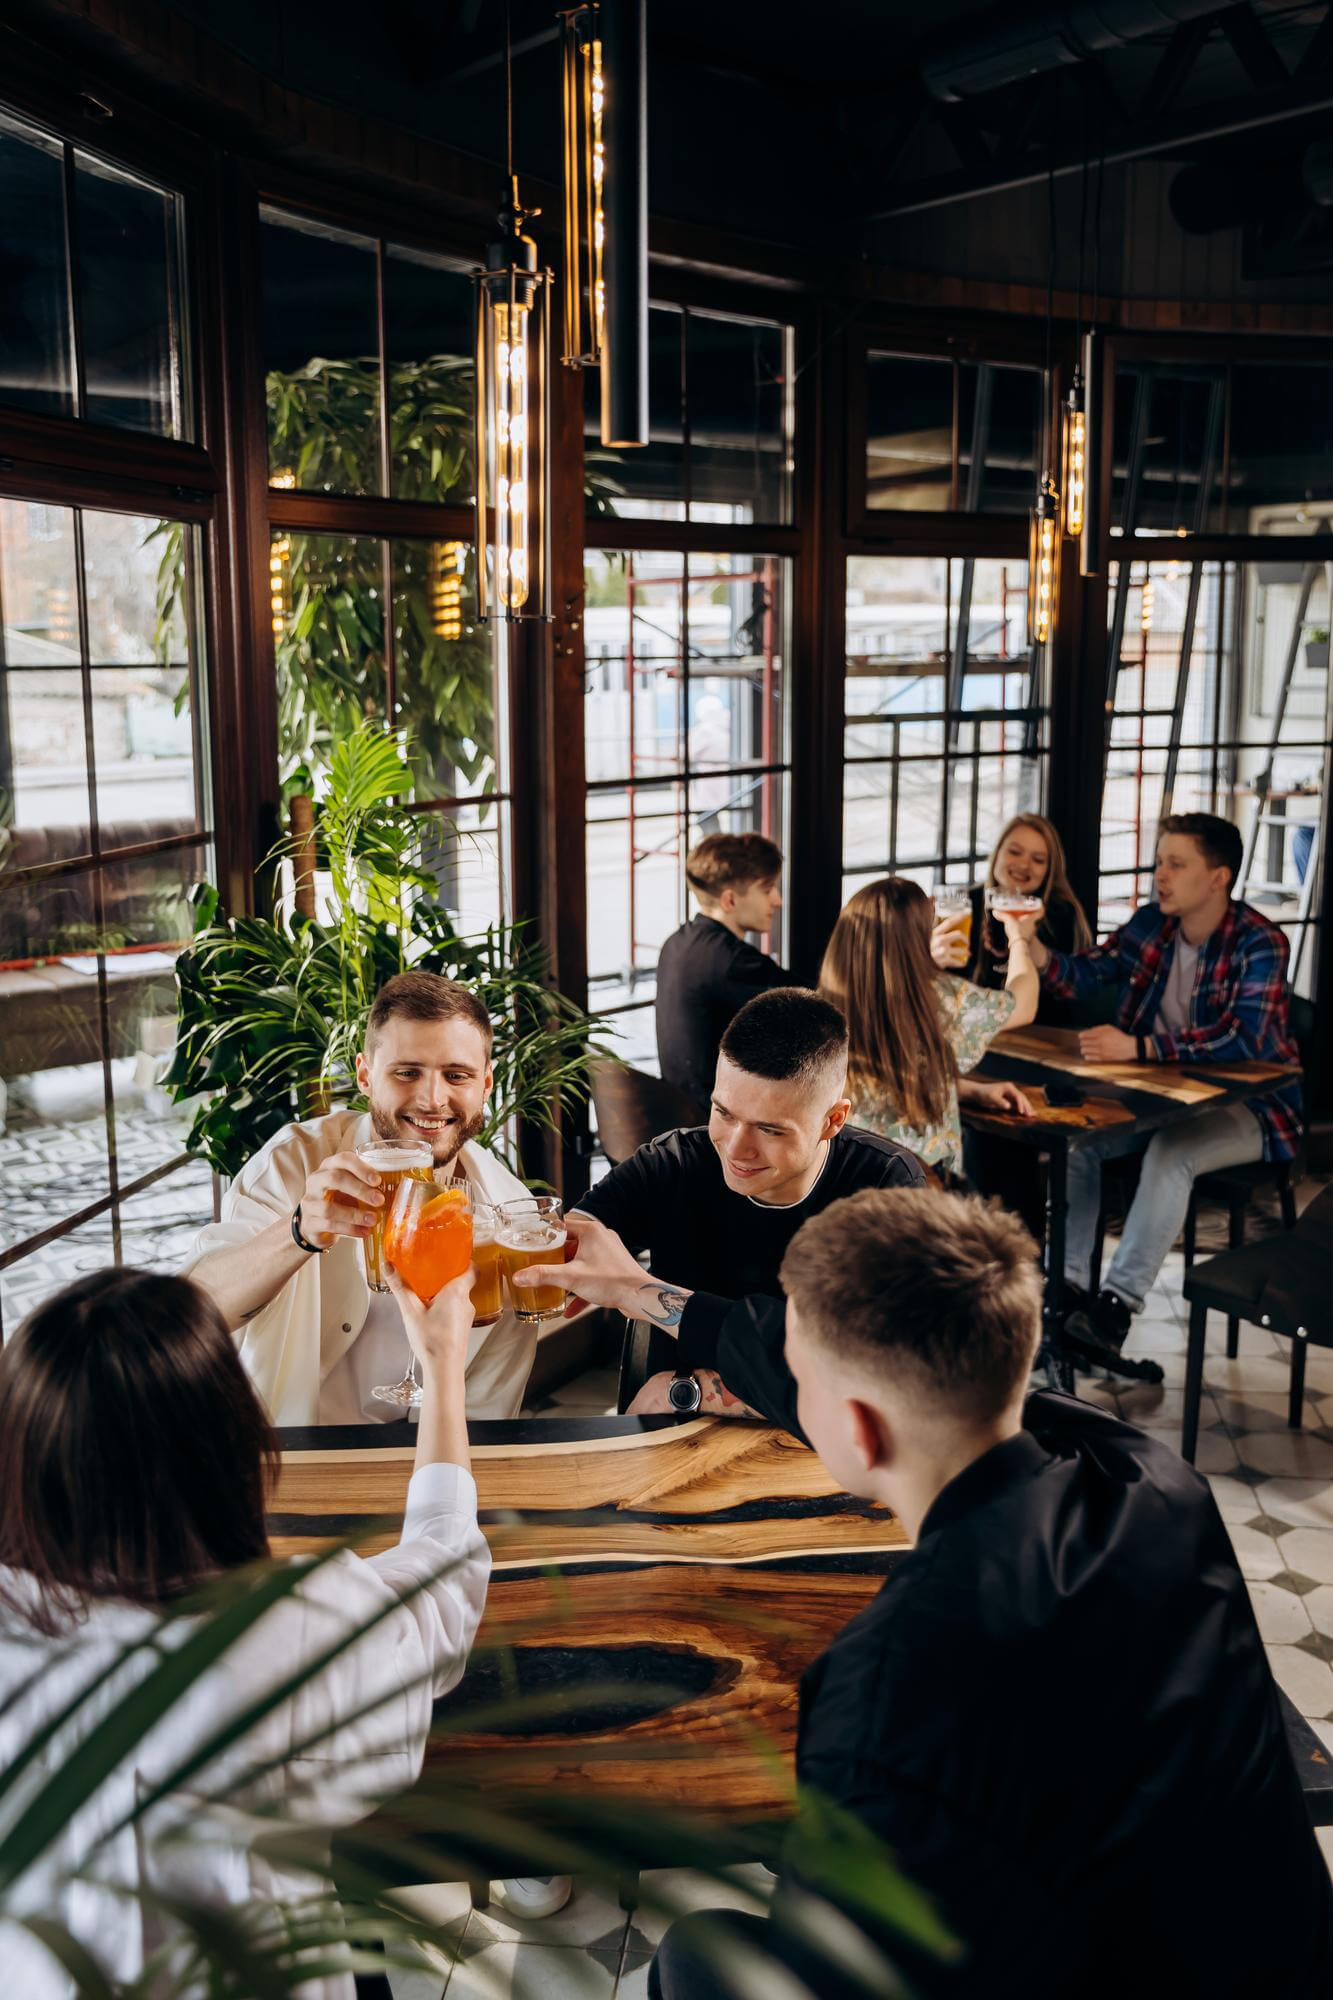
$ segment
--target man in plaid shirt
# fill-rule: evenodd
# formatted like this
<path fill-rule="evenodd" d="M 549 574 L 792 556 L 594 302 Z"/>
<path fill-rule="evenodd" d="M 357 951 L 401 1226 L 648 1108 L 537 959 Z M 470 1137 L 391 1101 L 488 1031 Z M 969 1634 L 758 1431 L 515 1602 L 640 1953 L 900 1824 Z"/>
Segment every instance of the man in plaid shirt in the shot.
<path fill-rule="evenodd" d="M 1080 1034 L 1082 1055 L 1092 1060 L 1191 1063 L 1254 1060 L 1296 1064 L 1300 1059 L 1288 1023 L 1287 941 L 1281 930 L 1231 893 L 1244 855 L 1240 834 L 1229 822 L 1209 813 L 1168 816 L 1160 825 L 1155 872 L 1156 903 L 1143 906 L 1102 944 L 1080 954 L 1052 953 L 1033 935 L 1032 956 L 1049 990 L 1065 999 L 1086 998 L 1107 985 L 1118 990 L 1117 1025 L 1092 1028 Z M 1297 1149 L 1301 1122 L 1301 1085 L 1295 1080 L 1278 1091 L 1158 1130 L 1145 1146 L 1138 1188 L 1099 1295 L 1087 1291 L 1101 1197 L 1101 1161 L 1143 1147 L 1142 1139 L 1107 1139 L 1070 1150 L 1065 1274 L 1072 1305 L 1065 1323 L 1065 1339 L 1076 1351 L 1111 1367 L 1186 1217 L 1195 1176 L 1246 1161 L 1290 1159 Z"/>

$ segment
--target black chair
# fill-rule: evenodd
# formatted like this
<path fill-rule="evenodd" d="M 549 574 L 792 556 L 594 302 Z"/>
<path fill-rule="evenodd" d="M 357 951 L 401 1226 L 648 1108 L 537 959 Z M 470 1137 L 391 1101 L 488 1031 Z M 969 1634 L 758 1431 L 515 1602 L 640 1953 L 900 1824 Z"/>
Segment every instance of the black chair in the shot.
<path fill-rule="evenodd" d="M 664 1132 L 701 1123 L 706 1113 L 692 1097 L 661 1079 L 614 1060 L 598 1060 L 590 1066 L 590 1085 L 600 1147 L 613 1168 L 629 1157 L 638 1147 Z"/>
<path fill-rule="evenodd" d="M 1196 1447 L 1209 1309 L 1225 1313 L 1229 1323 L 1246 1320 L 1293 1341 L 1288 1406 L 1288 1427 L 1302 1427 L 1306 1353 L 1310 1344 L 1333 1349 L 1333 1186 L 1316 1197 L 1291 1231 L 1221 1253 L 1185 1273 L 1184 1294 L 1190 1305 L 1181 1453 L 1191 1463 Z"/>
<path fill-rule="evenodd" d="M 1299 1150 L 1292 1160 L 1277 1162 L 1260 1161 L 1233 1166 L 1200 1176 L 1193 1186 L 1183 1234 L 1184 1263 L 1187 1271 L 1194 1263 L 1198 1206 L 1203 1201 L 1228 1209 L 1228 1247 L 1237 1249 L 1245 1240 L 1245 1214 L 1254 1195 L 1266 1188 L 1275 1188 L 1285 1230 L 1295 1229 L 1297 1220 L 1293 1186 L 1303 1171 L 1306 1133 L 1303 1125 Z M 1290 1023 L 1305 1069 L 1315 1027 L 1315 1011 L 1310 1001 L 1293 994 L 1290 1001 Z M 1235 1316 L 1228 1316 L 1226 1356 L 1233 1359 L 1237 1357 L 1239 1322 Z"/>

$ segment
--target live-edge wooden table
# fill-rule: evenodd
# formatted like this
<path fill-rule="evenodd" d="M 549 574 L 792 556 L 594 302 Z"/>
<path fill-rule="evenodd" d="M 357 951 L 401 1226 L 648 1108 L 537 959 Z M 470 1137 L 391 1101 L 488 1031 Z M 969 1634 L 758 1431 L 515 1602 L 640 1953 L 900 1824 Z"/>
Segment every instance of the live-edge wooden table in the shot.
<path fill-rule="evenodd" d="M 985 1080 L 1018 1083 L 1033 1104 L 1035 1117 L 963 1109 L 964 1121 L 970 1126 L 1042 1152 L 1047 1156 L 1047 1183 L 1044 1310 L 1046 1354 L 1056 1386 L 1072 1391 L 1074 1370 L 1060 1351 L 1068 1197 L 1067 1178 L 1069 1148 L 1108 1136 L 1149 1138 L 1154 1131 L 1274 1090 L 1300 1074 L 1299 1069 L 1262 1062 L 1174 1064 L 1087 1061 L 1080 1056 L 1078 1030 L 1032 1027 L 1001 1032 L 974 1073 Z M 1051 1104 L 1049 1089 L 1072 1085 L 1083 1094 L 1077 1105 Z"/>
<path fill-rule="evenodd" d="M 804 1669 L 878 1589 L 909 1546 L 900 1523 L 888 1511 L 837 1491 L 816 1455 L 780 1429 L 752 1421 L 571 1415 L 469 1425 L 480 1522 L 493 1554 L 492 1578 L 473 1661 L 463 1685 L 437 1707 L 452 1729 L 441 1749 L 451 1784 L 519 1798 L 539 1818 L 542 1796 L 553 1786 L 695 1814 L 732 1829 L 774 1822 L 788 1815 L 799 1680 Z M 281 1431 L 282 1466 L 268 1525 L 275 1554 L 306 1553 L 377 1518 L 392 1524 L 355 1544 L 365 1554 L 396 1541 L 412 1464 L 412 1429 L 398 1424 Z M 516 1679 L 520 1692 L 564 1693 L 571 1705 L 558 1719 L 452 1733 L 470 1705 L 493 1701 Z M 627 1857 L 627 1872 L 690 1858 L 653 1851 Z M 510 1676 L 503 1681 L 492 1649 L 512 1647 Z M 581 1711 L 579 1685 L 600 1691 Z"/>

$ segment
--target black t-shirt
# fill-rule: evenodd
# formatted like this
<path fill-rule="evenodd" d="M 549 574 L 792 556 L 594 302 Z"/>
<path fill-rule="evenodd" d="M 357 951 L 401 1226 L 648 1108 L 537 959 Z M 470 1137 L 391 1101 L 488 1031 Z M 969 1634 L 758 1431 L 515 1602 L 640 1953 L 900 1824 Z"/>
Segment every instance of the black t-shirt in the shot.
<path fill-rule="evenodd" d="M 791 975 L 773 959 L 711 917 L 697 915 L 666 940 L 659 957 L 656 985 L 656 1030 L 661 1077 L 692 1097 L 701 1107 L 707 1103 L 713 1087 L 719 1043 L 726 1029 L 742 1005 L 763 991 L 795 983 Z"/>
<path fill-rule="evenodd" d="M 804 1201 L 788 1206 L 771 1206 L 730 1190 L 705 1126 L 670 1132 L 641 1147 L 590 1190 L 576 1206 L 615 1231 L 634 1252 L 649 1250 L 651 1272 L 664 1282 L 733 1298 L 759 1293 L 781 1298 L 778 1272 L 788 1244 L 804 1222 L 838 1200 L 863 1188 L 920 1186 L 925 1178 L 916 1156 L 879 1135 L 846 1126 L 830 1143 L 822 1174 Z"/>
<path fill-rule="evenodd" d="M 994 990 L 1004 989 L 1008 960 L 1008 941 L 1002 922 L 985 909 L 985 885 L 977 885 L 971 892 L 973 914 L 971 956 L 962 974 L 973 983 Z M 1049 904 L 1037 929 L 1038 938 L 1050 949 L 1067 955 L 1077 947 L 1076 914 L 1072 903 L 1060 897 Z M 1070 1004 L 1050 992 L 1043 982 L 1038 1002 L 1037 1023 L 1044 1026 L 1067 1026 L 1072 1019 Z"/>

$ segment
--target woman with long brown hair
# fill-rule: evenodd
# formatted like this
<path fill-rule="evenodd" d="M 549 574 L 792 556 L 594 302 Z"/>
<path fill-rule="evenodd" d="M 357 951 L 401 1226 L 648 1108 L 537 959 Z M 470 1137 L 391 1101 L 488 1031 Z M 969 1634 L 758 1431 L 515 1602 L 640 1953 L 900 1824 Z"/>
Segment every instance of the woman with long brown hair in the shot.
<path fill-rule="evenodd" d="M 1069 882 L 1062 840 L 1052 821 L 1037 813 L 1016 813 L 1003 826 L 988 859 L 983 881 L 971 891 L 970 951 L 964 953 L 957 946 L 946 956 L 941 943 L 950 935 L 942 924 L 936 927 L 933 946 L 937 962 L 952 966 L 976 985 L 1002 991 L 1006 982 L 1008 943 L 1001 919 L 986 910 L 986 890 L 995 888 L 1040 898 L 1044 908 L 1036 932 L 1047 948 L 1067 953 L 1089 949 L 1094 939 L 1083 909 Z M 1066 1011 L 1062 1003 L 1043 991 L 1036 1018 L 1054 1024 L 1064 1022 Z"/>
<path fill-rule="evenodd" d="M 23 1885 L 30 1907 L 66 1928 L 115 1990 L 138 1980 L 155 1949 L 160 1896 L 212 1906 L 307 1903 L 313 1879 L 249 1848 L 239 1807 L 284 1818 L 350 1822 L 419 1775 L 435 1698 L 458 1682 L 482 1611 L 489 1568 L 468 1461 L 463 1374 L 472 1315 L 469 1272 L 424 1307 L 394 1279 L 409 1338 L 422 1368 L 424 1398 L 401 1538 L 396 1547 L 365 1560 L 343 1549 L 268 1606 L 133 1742 L 133 1747 L 57 1833 Z M 177 1644 L 187 1644 L 207 1587 L 234 1578 L 229 1610 L 251 1591 L 265 1593 L 266 1503 L 277 1464 L 277 1443 L 217 1306 L 189 1280 L 121 1268 L 85 1276 L 37 1309 L 0 1351 L 0 1769 L 63 1717 L 41 1758 L 53 1768 Z M 0 1958 L 24 2000 L 68 1994 L 70 1981 L 43 1946 L 11 1924 Z M 208 1756 L 218 1732 L 268 1698 L 273 1703 L 240 1740 Z M 301 1987 L 322 2000 L 352 2000 L 352 1975 L 334 1974 Z"/>
<path fill-rule="evenodd" d="M 1000 1029 L 1032 1021 L 1038 1001 L 1038 978 L 1015 919 L 1004 920 L 1011 950 L 1004 991 L 991 993 L 937 967 L 932 957 L 933 903 L 916 882 L 887 876 L 858 890 L 842 910 L 824 955 L 819 990 L 843 1011 L 849 1024 L 850 1050 L 847 1092 L 852 1101 L 851 1120 L 908 1147 L 926 1164 L 957 1177 L 963 1168 L 959 1098 L 1023 1113 L 1028 1107 L 1014 1086 L 976 1083 L 966 1078 Z"/>

